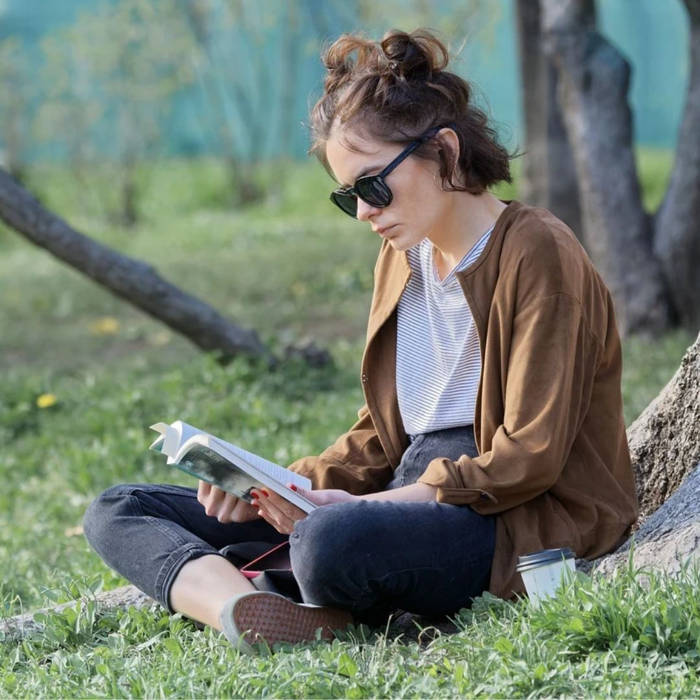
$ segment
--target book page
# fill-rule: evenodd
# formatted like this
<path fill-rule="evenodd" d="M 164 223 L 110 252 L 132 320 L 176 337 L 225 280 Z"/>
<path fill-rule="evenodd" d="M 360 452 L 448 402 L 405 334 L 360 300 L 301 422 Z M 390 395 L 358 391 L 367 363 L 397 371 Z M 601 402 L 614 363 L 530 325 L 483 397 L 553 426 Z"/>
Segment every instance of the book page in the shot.
<path fill-rule="evenodd" d="M 225 441 L 220 438 L 214 438 L 217 443 L 234 455 L 239 457 L 263 473 L 282 485 L 293 484 L 300 488 L 307 490 L 312 490 L 312 484 L 309 479 L 261 457 L 257 455 Z"/>
<path fill-rule="evenodd" d="M 207 435 L 207 434 L 184 422 L 179 420 L 169 424 L 161 422 L 149 426 L 151 429 L 162 434 L 151 444 L 149 449 L 160 451 L 170 457 L 174 457 L 178 451 L 187 440 L 196 435 L 200 434 Z"/>

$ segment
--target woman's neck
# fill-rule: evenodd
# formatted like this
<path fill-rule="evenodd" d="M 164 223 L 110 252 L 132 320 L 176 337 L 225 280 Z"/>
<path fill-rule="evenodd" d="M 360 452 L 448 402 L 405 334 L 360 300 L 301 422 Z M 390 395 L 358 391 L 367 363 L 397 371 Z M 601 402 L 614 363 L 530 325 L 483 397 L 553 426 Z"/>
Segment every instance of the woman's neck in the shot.
<path fill-rule="evenodd" d="M 506 208 L 505 204 L 489 193 L 474 195 L 464 192 L 454 192 L 451 206 L 446 207 L 445 215 L 440 223 L 439 230 L 428 237 L 434 247 L 434 259 L 439 278 L 443 279 L 457 266 L 464 256 L 476 243 L 486 231 L 492 227 L 502 211 Z"/>

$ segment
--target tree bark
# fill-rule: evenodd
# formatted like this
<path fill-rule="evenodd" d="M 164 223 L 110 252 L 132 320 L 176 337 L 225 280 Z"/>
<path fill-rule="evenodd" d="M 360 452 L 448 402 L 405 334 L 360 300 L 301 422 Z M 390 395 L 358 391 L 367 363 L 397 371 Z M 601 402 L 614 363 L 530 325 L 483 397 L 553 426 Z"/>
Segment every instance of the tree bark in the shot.
<path fill-rule="evenodd" d="M 160 277 L 150 265 L 123 255 L 77 232 L 60 218 L 47 210 L 28 192 L 20 186 L 5 172 L 0 169 L 0 219 L 36 245 L 46 249 L 56 257 L 181 334 L 203 350 L 219 352 L 223 361 L 242 353 L 255 356 L 268 355 L 254 331 L 242 328 L 230 322 L 205 303 L 185 293 Z"/>
<path fill-rule="evenodd" d="M 557 68 L 559 87 L 559 101 L 574 156 L 582 208 L 584 236 L 591 256 L 615 298 L 619 323 L 623 333 L 662 331 L 671 325 L 672 317 L 669 300 L 659 263 L 652 252 L 650 220 L 643 209 L 632 144 L 632 118 L 627 99 L 630 71 L 629 65 L 619 52 L 595 30 L 594 0 L 541 0 L 542 26 L 546 52 Z"/>
<path fill-rule="evenodd" d="M 694 343 L 686 352 L 677 371 L 665 387 L 628 429 L 627 433 L 640 503 L 640 518 L 644 519 L 666 502 L 700 460 L 700 334 Z"/>
<path fill-rule="evenodd" d="M 639 529 L 615 551 L 592 562 L 578 562 L 583 570 L 593 570 L 603 575 L 609 575 L 617 569 L 626 566 L 631 553 L 634 567 L 646 567 L 672 574 L 679 573 L 689 562 L 700 560 L 700 425 L 700 335 L 687 351 L 676 374 L 627 431 L 640 505 Z"/>
<path fill-rule="evenodd" d="M 592 562 L 592 570 L 601 575 L 609 576 L 618 569 L 626 567 L 630 557 L 635 568 L 643 567 L 673 575 L 680 573 L 687 565 L 700 562 L 700 464 L 698 464 L 683 483 L 663 505 L 647 519 L 639 530 L 614 552 Z"/>
<path fill-rule="evenodd" d="M 654 230 L 654 251 L 661 261 L 666 279 L 681 323 L 693 332 L 700 328 L 700 275 L 697 270 L 700 263 L 700 236 L 697 231 L 700 218 L 700 0 L 684 0 L 690 22 L 690 60 L 689 81 L 683 117 L 679 132 L 674 165 L 669 184 L 662 206 L 656 216 Z"/>
<path fill-rule="evenodd" d="M 531 204 L 547 208 L 562 220 L 583 240 L 583 233 L 574 162 L 556 96 L 557 73 L 555 69 L 543 51 L 539 2 L 528 0 L 517 0 L 517 30 L 520 60 L 524 122 L 523 176 L 520 191 L 521 198 Z"/>

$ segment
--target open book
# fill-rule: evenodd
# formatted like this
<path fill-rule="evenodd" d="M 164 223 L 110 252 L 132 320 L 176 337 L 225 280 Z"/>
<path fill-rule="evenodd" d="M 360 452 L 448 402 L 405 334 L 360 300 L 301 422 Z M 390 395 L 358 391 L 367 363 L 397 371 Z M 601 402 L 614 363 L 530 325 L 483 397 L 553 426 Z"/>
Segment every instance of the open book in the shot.
<path fill-rule="evenodd" d="M 309 479 L 181 421 L 176 421 L 171 424 L 157 423 L 150 427 L 160 434 L 149 448 L 167 455 L 167 462 L 198 478 L 213 484 L 247 502 L 251 501 L 251 490 L 257 487 L 266 486 L 308 514 L 317 506 L 286 485 L 291 484 L 306 490 L 311 490 L 312 485 Z"/>

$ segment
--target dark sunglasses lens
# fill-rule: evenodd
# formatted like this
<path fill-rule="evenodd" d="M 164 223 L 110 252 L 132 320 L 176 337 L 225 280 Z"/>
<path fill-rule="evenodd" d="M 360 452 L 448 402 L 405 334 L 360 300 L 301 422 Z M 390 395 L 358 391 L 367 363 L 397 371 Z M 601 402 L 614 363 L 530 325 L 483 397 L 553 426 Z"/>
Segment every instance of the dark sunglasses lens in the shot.
<path fill-rule="evenodd" d="M 381 178 L 376 176 L 361 178 L 355 183 L 355 190 L 360 198 L 364 201 L 373 206 L 382 207 L 388 206 L 392 200 L 392 195 L 391 191 Z"/>
<path fill-rule="evenodd" d="M 357 199 L 355 195 L 335 191 L 331 193 L 331 199 L 339 208 L 352 217 L 356 217 L 357 213 Z"/>

